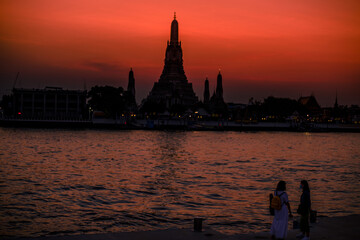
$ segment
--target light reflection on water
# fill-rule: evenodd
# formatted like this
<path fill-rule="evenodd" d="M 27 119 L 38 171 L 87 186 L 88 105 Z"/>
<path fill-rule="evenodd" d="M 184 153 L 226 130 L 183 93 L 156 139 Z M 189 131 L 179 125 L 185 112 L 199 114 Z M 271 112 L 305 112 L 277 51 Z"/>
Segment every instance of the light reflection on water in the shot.
<path fill-rule="evenodd" d="M 0 236 L 31 236 L 109 232 L 191 227 L 192 219 L 199 216 L 206 218 L 205 224 L 219 231 L 229 234 L 252 231 L 268 230 L 271 218 L 268 214 L 268 195 L 280 179 L 286 180 L 290 200 L 295 213 L 300 194 L 299 181 L 303 179 L 309 180 L 312 191 L 313 208 L 321 215 L 330 216 L 346 215 L 360 212 L 360 135 L 348 133 L 272 133 L 260 132 L 254 133 L 232 132 L 192 132 L 80 130 L 0 129 Z"/>

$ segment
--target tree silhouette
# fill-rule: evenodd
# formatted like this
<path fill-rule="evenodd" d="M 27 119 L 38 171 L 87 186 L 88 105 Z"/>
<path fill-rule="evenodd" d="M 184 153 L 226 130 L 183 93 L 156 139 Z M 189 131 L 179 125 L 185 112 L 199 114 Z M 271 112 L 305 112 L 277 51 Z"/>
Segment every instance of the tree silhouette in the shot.
<path fill-rule="evenodd" d="M 89 106 L 93 109 L 99 111 L 103 111 L 107 117 L 115 117 L 123 113 L 125 109 L 125 104 L 124 91 L 122 87 L 117 88 L 109 86 L 99 86 L 95 85 L 97 86 L 92 87 L 88 94 L 88 98 L 90 98 L 88 102 Z"/>

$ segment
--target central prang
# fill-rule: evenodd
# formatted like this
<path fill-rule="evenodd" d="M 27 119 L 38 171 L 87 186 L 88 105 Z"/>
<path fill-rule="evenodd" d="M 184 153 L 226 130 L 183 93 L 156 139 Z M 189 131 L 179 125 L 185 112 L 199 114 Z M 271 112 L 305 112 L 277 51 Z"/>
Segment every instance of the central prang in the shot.
<path fill-rule="evenodd" d="M 183 64 L 181 43 L 178 36 L 178 21 L 176 20 L 176 16 L 174 13 L 174 19 L 171 24 L 171 28 L 170 41 L 167 42 L 164 64 L 164 68 L 158 82 L 155 82 L 153 87 L 147 98 L 144 100 L 142 108 L 144 112 L 152 112 L 161 113 L 167 111 L 174 113 L 180 113 L 194 106 L 199 101 L 193 90 L 192 84 L 188 82 L 187 78 L 184 71 Z"/>

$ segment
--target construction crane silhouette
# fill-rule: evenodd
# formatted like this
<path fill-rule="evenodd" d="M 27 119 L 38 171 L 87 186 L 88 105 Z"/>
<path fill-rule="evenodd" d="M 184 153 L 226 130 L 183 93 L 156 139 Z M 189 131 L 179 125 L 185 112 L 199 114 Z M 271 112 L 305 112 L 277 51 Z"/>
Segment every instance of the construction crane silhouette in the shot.
<path fill-rule="evenodd" d="M 18 72 L 15 80 L 13 86 L 13 90 L 15 87 L 17 82 L 20 72 Z"/>

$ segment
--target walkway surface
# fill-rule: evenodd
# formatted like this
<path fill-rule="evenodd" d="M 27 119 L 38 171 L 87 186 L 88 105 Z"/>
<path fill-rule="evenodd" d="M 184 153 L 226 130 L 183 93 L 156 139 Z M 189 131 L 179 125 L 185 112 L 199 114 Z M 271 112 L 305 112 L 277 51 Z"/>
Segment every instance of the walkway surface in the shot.
<path fill-rule="evenodd" d="M 247 234 L 231 235 L 225 235 L 205 227 L 203 232 L 195 232 L 189 229 L 172 229 L 156 231 L 135 232 L 113 233 L 86 235 L 59 236 L 51 237 L 29 238 L 20 238 L 23 240 L 249 240 L 270 239 L 269 232 Z M 311 225 L 311 234 L 310 236 L 312 240 L 319 239 L 323 240 L 356 239 L 360 239 L 360 233 L 359 229 L 360 223 L 360 215 L 351 215 L 351 216 L 328 218 L 318 218 L 318 222 Z M 287 239 L 296 239 L 296 234 L 298 234 L 300 230 L 290 230 Z"/>

